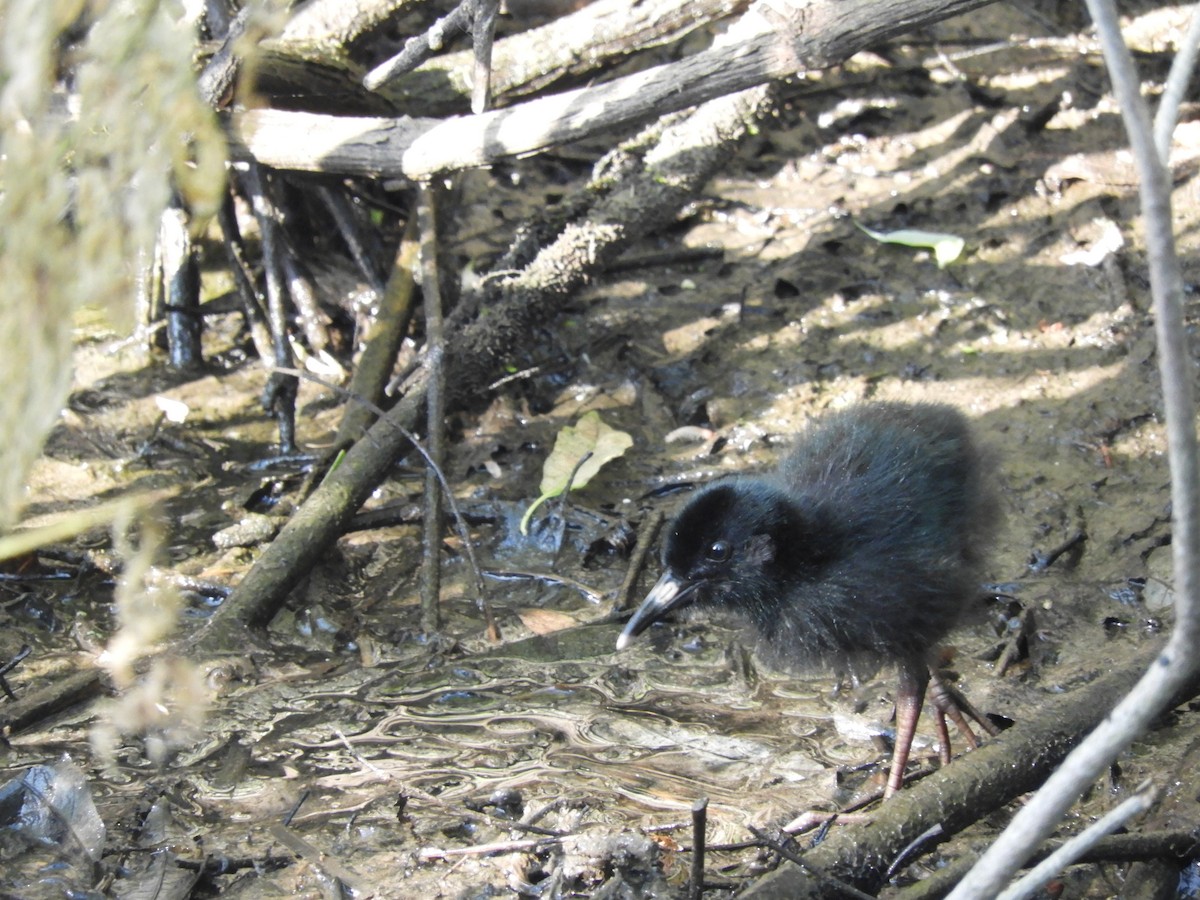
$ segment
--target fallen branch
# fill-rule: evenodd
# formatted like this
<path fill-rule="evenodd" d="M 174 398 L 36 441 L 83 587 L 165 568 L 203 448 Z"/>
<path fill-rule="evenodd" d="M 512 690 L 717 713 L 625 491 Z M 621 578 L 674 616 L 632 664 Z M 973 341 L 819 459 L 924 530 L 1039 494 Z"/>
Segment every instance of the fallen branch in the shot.
<path fill-rule="evenodd" d="M 636 52 L 673 42 L 722 18 L 745 12 L 749 0 L 645 0 L 632 4 L 627 0 L 595 0 L 577 11 L 540 26 L 503 38 L 495 43 L 492 70 L 492 94 L 509 106 L 565 77 L 584 79 L 611 67 Z M 384 97 L 409 114 L 440 115 L 463 110 L 473 88 L 473 53 L 469 49 L 435 57 L 413 72 L 379 88 Z"/>
<path fill-rule="evenodd" d="M 450 119 L 345 117 L 270 109 L 249 110 L 238 118 L 235 138 L 252 157 L 275 168 L 423 180 L 444 172 L 482 166 L 634 124 L 809 69 L 828 67 L 888 38 L 988 4 L 991 0 L 818 0 L 769 3 L 761 0 L 731 28 L 724 41 L 696 55 L 607 83 L 541 98 L 510 108 Z"/>
<path fill-rule="evenodd" d="M 254 54 L 255 93 L 269 102 L 276 98 L 290 108 L 298 97 L 308 98 L 314 109 L 336 96 L 336 114 L 385 115 L 403 112 L 409 115 L 441 116 L 466 110 L 472 91 L 473 54 L 470 50 L 439 55 L 408 74 L 368 91 L 363 82 L 368 73 L 359 58 L 370 53 L 372 39 L 403 6 L 414 0 L 366 0 L 352 9 L 342 0 L 323 0 L 301 6 L 278 37 L 260 41 Z M 564 78 L 585 81 L 637 52 L 678 40 L 714 21 L 744 12 L 750 0 L 638 0 L 595 0 L 581 9 L 540 26 L 513 34 L 496 42 L 492 70 L 492 95 L 507 106 Z"/>

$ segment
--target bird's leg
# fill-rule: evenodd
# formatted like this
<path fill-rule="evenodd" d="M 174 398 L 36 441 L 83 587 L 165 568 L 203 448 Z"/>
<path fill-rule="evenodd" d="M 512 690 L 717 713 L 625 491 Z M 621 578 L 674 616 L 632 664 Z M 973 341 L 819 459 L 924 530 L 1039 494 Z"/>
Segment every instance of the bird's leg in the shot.
<path fill-rule="evenodd" d="M 972 719 L 989 735 L 996 735 L 999 729 L 989 720 L 961 694 L 943 680 L 935 669 L 931 667 L 929 671 L 929 689 L 930 699 L 936 710 L 939 723 L 939 738 L 942 742 L 942 761 L 948 764 L 950 756 L 948 730 L 944 724 L 947 716 L 952 720 L 970 748 L 975 750 L 979 745 L 979 740 L 967 721 L 968 716 Z"/>
<path fill-rule="evenodd" d="M 896 723 L 893 756 L 884 798 L 890 797 L 902 786 L 905 770 L 930 674 L 926 666 L 905 661 L 899 664 L 899 680 L 896 696 Z"/>
<path fill-rule="evenodd" d="M 937 731 L 939 747 L 939 759 L 943 765 L 947 765 L 951 760 L 949 733 L 945 714 L 934 700 L 935 726 Z M 931 684 L 929 691 L 931 698 L 936 689 Z"/>

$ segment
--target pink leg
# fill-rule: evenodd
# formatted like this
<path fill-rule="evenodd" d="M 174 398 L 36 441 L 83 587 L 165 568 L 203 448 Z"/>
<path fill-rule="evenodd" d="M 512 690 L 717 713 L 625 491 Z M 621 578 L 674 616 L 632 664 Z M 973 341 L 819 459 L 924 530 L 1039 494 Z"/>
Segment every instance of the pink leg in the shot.
<path fill-rule="evenodd" d="M 951 719 L 971 750 L 979 746 L 979 740 L 966 718 L 972 719 L 990 735 L 998 734 L 998 729 L 957 691 L 945 682 L 935 670 L 924 665 L 907 662 L 899 665 L 899 681 L 896 697 L 896 732 L 892 764 L 884 794 L 885 799 L 899 790 L 903 783 L 905 770 L 910 754 L 917 723 L 927 688 L 931 703 L 935 710 L 935 721 L 940 747 L 939 755 L 944 765 L 950 763 L 951 751 L 947 718 Z"/>
<path fill-rule="evenodd" d="M 903 784 L 904 772 L 909 756 L 929 677 L 927 666 L 905 662 L 899 665 L 899 683 L 897 689 L 895 742 L 891 768 L 884 794 L 885 799 L 897 792 Z"/>
<path fill-rule="evenodd" d="M 947 765 L 951 761 L 950 742 L 949 733 L 946 718 L 946 713 L 939 707 L 935 705 L 935 723 L 938 736 L 939 746 L 939 759 L 943 765 Z M 933 689 L 931 684 L 930 691 L 932 694 Z"/>

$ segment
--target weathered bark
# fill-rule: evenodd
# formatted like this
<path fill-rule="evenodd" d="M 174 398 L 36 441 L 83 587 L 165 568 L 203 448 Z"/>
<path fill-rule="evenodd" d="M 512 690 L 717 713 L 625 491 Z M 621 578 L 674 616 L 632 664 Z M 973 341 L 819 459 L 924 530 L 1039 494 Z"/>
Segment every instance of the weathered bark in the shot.
<path fill-rule="evenodd" d="M 625 0 L 597 0 L 572 14 L 495 42 L 492 64 L 492 93 L 497 105 L 507 106 L 564 78 L 581 78 L 605 70 L 636 52 L 673 42 L 710 23 L 744 12 L 750 0 L 651 0 L 632 4 Z M 381 94 L 411 115 L 440 116 L 463 111 L 472 89 L 472 52 L 460 51 L 433 58 L 413 72 L 379 88 Z"/>
<path fill-rule="evenodd" d="M 250 110 L 239 118 L 236 137 L 251 156 L 276 168 L 421 180 L 443 172 L 485 165 L 630 125 L 805 70 L 830 66 L 885 39 L 985 5 L 992 0 L 794 0 L 790 3 L 757 3 L 717 46 L 688 58 L 610 82 L 537 99 L 512 108 L 444 120 L 417 118 L 344 117 L 266 109 Z"/>
<path fill-rule="evenodd" d="M 354 3 L 348 3 L 343 0 L 310 0 L 291 17 L 277 38 L 278 45 L 284 49 L 290 49 L 298 56 L 312 58 L 322 55 L 342 55 L 356 43 L 379 31 L 407 10 L 418 6 L 418 0 L 358 0 Z"/>
<path fill-rule="evenodd" d="M 301 106 L 344 114 L 386 114 L 398 112 L 423 116 L 446 115 L 467 110 L 472 90 L 472 51 L 442 54 L 409 73 L 368 91 L 363 82 L 368 73 L 355 50 L 376 30 L 402 11 L 405 2 L 372 0 L 355 9 L 341 1 L 303 6 L 278 37 L 261 42 L 255 64 L 255 91 L 280 106 Z M 676 41 L 696 29 L 744 10 L 750 0 L 644 0 L 634 5 L 625 0 L 597 0 L 577 12 L 495 42 L 491 92 L 499 105 L 508 105 L 563 78 L 583 78 L 605 70 L 632 53 Z"/>

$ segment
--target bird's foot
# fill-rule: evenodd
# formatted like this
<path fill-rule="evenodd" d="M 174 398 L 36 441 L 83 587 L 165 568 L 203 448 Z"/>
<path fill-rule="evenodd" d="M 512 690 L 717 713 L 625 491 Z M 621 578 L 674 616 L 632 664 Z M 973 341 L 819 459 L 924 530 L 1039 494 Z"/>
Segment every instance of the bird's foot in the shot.
<path fill-rule="evenodd" d="M 945 681 L 935 669 L 931 668 L 928 690 L 929 699 L 935 710 L 935 717 L 942 764 L 949 764 L 951 755 L 947 718 L 951 719 L 970 749 L 976 749 L 979 745 L 979 739 L 968 721 L 968 717 L 989 735 L 999 734 L 999 729 L 954 687 Z"/>

